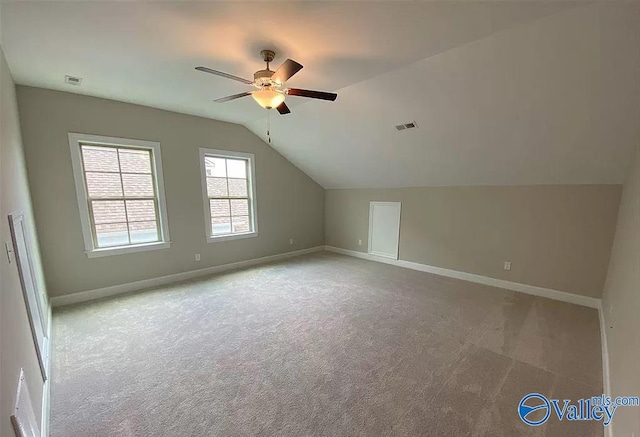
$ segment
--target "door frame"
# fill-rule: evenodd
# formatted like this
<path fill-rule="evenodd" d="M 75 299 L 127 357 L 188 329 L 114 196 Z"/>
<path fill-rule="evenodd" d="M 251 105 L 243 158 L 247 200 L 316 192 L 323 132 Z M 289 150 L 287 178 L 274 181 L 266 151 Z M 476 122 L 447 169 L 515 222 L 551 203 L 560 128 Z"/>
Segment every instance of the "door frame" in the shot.
<path fill-rule="evenodd" d="M 370 201 L 369 220 L 368 250 L 369 254 L 382 257 L 398 260 L 399 256 L 399 242 L 400 238 L 401 216 L 401 208 L 402 202 L 396 201 Z M 373 225 L 373 220 L 374 210 L 376 206 L 392 206 L 398 209 L 398 226 L 394 254 L 383 253 L 372 251 Z"/>
<path fill-rule="evenodd" d="M 48 379 L 48 367 L 49 351 L 48 324 L 47 317 L 49 316 L 46 302 L 42 302 L 42 292 L 39 288 L 39 283 L 35 273 L 33 257 L 31 252 L 34 246 L 32 245 L 29 230 L 25 223 L 25 216 L 23 212 L 19 211 L 8 215 L 9 224 L 13 247 L 13 250 L 28 317 L 40 368 L 44 382 L 46 383 Z M 26 253 L 21 253 L 16 236 L 16 231 L 20 226 L 24 239 L 24 244 L 26 249 Z M 25 282 L 29 278 L 25 278 L 25 265 L 29 266 L 30 277 L 33 284 L 33 295 L 32 297 Z"/>

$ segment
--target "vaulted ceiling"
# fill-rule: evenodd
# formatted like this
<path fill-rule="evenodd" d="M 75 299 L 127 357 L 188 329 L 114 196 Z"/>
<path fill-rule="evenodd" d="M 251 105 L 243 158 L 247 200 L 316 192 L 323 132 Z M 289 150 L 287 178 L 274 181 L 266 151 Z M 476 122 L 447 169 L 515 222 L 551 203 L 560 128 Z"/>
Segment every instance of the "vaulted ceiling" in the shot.
<path fill-rule="evenodd" d="M 628 160 L 640 141 L 640 3 L 623 2 L 406 2 L 44 2 L 21 1 L 2 4 L 2 45 L 16 83 L 97 96 L 243 124 L 264 139 L 267 113 L 249 98 L 221 104 L 211 100 L 247 90 L 243 84 L 195 71 L 194 66 L 203 65 L 246 78 L 262 66 L 259 50 L 270 47 L 278 53 L 273 66 L 290 57 L 306 67 L 290 81 L 289 86 L 338 92 L 339 98 L 332 103 L 287 97 L 291 115 L 270 114 L 272 146 L 326 188 L 461 185 L 622 183 Z M 65 74 L 84 78 L 81 88 L 64 84 Z M 395 124 L 416 121 L 418 129 L 396 131 Z"/>

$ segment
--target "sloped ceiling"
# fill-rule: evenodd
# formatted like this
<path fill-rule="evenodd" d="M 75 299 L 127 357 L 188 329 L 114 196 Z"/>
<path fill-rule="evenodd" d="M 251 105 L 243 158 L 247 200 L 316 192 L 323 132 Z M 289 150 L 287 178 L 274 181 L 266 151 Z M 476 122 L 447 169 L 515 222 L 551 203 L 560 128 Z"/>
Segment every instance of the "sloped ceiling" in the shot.
<path fill-rule="evenodd" d="M 275 65 L 289 56 L 306 67 L 291 80 L 289 86 L 339 92 L 338 100 L 332 103 L 288 97 L 292 115 L 270 114 L 272 146 L 326 188 L 422 186 L 439 185 L 621 183 L 634 147 L 640 139 L 640 8 L 638 3 L 507 2 L 290 2 L 286 3 L 126 2 L 26 2 L 2 4 L 2 44 L 16 83 L 93 95 L 243 124 L 265 139 L 266 113 L 249 98 L 222 104 L 211 103 L 212 99 L 246 90 L 242 84 L 197 72 L 193 68 L 201 64 L 247 78 L 263 66 L 257 53 L 264 48 L 274 48 L 278 54 Z M 63 83 L 65 74 L 83 77 L 82 87 L 72 87 Z M 393 125 L 416 120 L 419 129 L 398 132 Z"/>

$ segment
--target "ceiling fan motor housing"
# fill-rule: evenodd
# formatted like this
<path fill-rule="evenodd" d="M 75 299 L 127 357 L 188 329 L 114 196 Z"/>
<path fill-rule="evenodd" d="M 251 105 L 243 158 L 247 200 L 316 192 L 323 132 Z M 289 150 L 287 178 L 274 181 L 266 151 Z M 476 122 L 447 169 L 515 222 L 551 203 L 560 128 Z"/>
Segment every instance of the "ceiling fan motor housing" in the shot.
<path fill-rule="evenodd" d="M 259 70 L 254 73 L 254 80 L 255 84 L 262 87 L 269 86 L 273 85 L 271 78 L 274 72 L 268 68 L 263 70 Z"/>

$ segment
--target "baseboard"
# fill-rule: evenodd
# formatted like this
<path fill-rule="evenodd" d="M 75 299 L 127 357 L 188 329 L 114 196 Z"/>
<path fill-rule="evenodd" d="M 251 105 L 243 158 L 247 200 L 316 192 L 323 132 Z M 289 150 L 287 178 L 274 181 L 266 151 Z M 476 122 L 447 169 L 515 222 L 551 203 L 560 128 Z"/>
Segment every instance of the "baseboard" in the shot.
<path fill-rule="evenodd" d="M 52 309 L 50 304 L 48 307 L 48 317 L 47 330 L 48 346 L 49 350 L 46 364 L 48 379 L 44 382 L 43 391 L 41 423 L 41 437 L 49 437 L 50 411 L 50 400 L 51 374 L 52 328 Z"/>
<path fill-rule="evenodd" d="M 93 300 L 158 286 L 182 281 L 236 269 L 285 259 L 324 250 L 324 245 L 310 248 L 277 254 L 269 256 L 247 260 L 195 270 L 139 281 L 65 295 L 52 297 L 51 304 L 54 307 L 64 306 Z"/>
<path fill-rule="evenodd" d="M 329 246 L 325 246 L 326 250 L 331 252 L 338 253 L 359 258 L 393 265 L 443 276 L 519 292 L 575 304 L 597 309 L 601 308 L 601 300 L 599 299 L 551 289 L 509 281 L 474 274 L 402 260 L 398 260 L 376 256 L 366 253 Z"/>
<path fill-rule="evenodd" d="M 599 313 L 601 337 L 602 359 L 603 383 L 603 391 L 607 396 L 611 396 L 610 371 L 609 355 L 608 350 L 607 331 L 606 320 L 604 314 L 604 309 L 602 304 L 599 309 Z M 605 437 L 612 437 L 612 425 L 605 427 L 604 432 Z"/>

